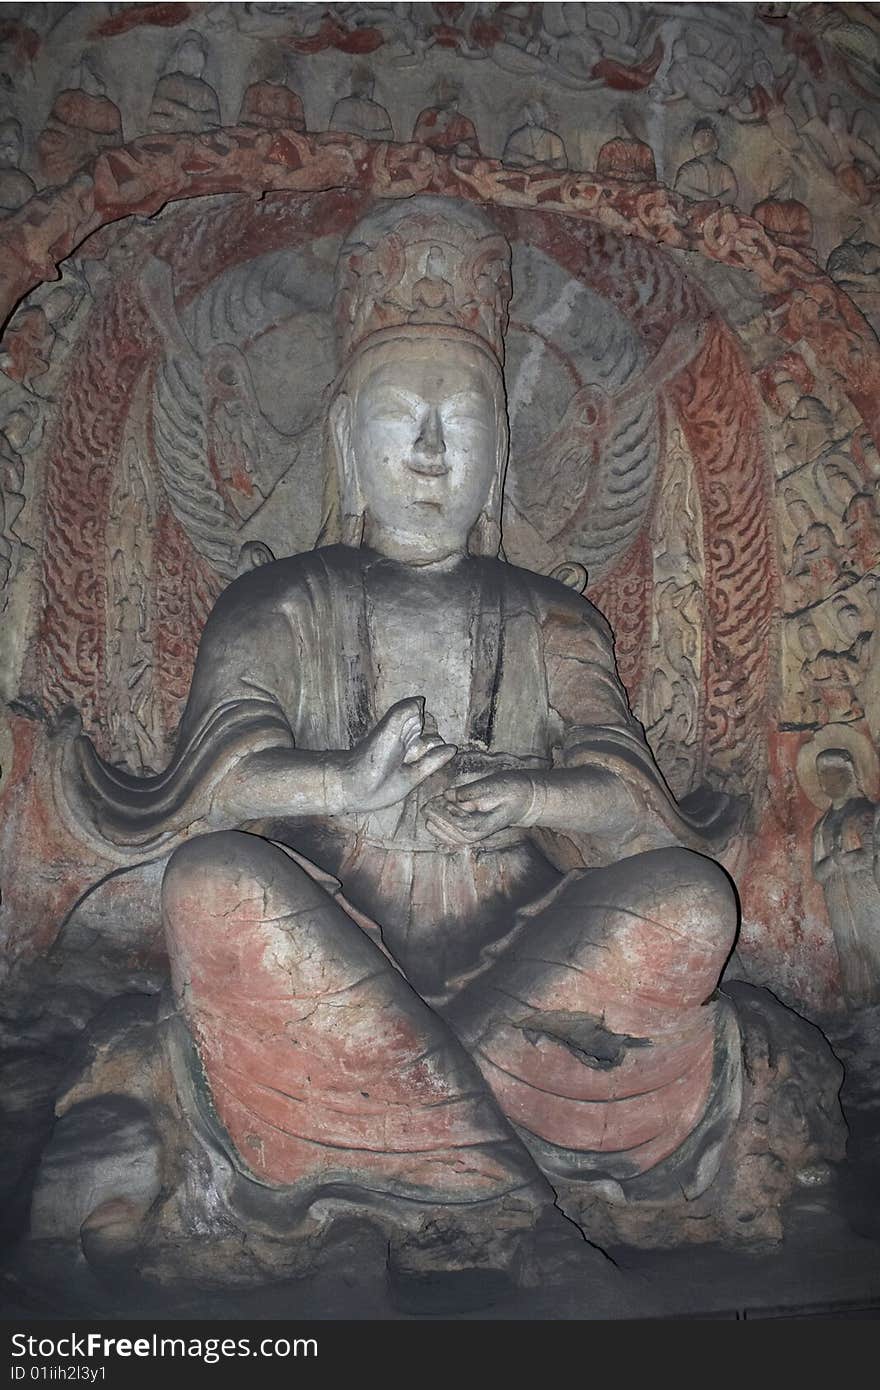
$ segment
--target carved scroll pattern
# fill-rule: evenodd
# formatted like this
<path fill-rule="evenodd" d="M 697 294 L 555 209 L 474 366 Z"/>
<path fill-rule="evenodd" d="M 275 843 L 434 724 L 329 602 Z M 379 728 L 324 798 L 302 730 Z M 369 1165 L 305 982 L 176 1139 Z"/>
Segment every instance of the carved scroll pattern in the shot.
<path fill-rule="evenodd" d="M 653 568 L 650 645 L 646 662 L 647 670 L 636 709 L 671 789 L 679 797 L 694 789 L 701 780 L 702 691 L 703 649 L 705 634 L 704 554 L 702 508 L 692 460 L 679 427 L 671 429 L 665 455 L 665 464 L 651 529 Z"/>
<path fill-rule="evenodd" d="M 142 772 L 156 766 L 161 756 L 162 730 L 156 706 L 156 691 L 153 679 L 153 631 L 155 615 L 151 584 L 155 527 L 155 494 L 144 439 L 131 417 L 143 413 L 144 377 L 134 398 L 142 407 L 129 415 L 116 469 L 111 476 L 105 537 L 107 594 L 105 644 L 105 676 L 112 695 L 108 709 L 104 712 L 111 760 Z"/>
<path fill-rule="evenodd" d="M 144 363 L 146 326 L 138 301 L 128 285 L 123 285 L 93 312 L 84 350 L 75 354 L 47 464 L 39 664 L 42 700 L 50 711 L 76 704 L 88 728 L 99 728 L 106 702 L 105 635 L 107 628 L 107 577 L 103 567 L 110 486 L 132 392 Z"/>
<path fill-rule="evenodd" d="M 754 788 L 763 771 L 764 751 L 754 732 L 765 729 L 768 723 L 770 636 L 778 582 L 769 532 L 768 486 L 755 395 L 734 339 L 727 328 L 716 322 L 710 330 L 701 353 L 673 389 L 686 439 L 702 477 L 706 566 L 707 607 L 713 618 L 706 651 L 704 748 L 707 761 L 731 788 Z"/>
<path fill-rule="evenodd" d="M 630 696 L 631 703 L 637 706 L 645 667 L 645 649 L 650 630 L 651 560 L 650 545 L 647 534 L 643 532 L 622 562 L 607 579 L 590 590 L 590 598 L 610 621 L 615 639 L 615 656 L 619 674 Z"/>

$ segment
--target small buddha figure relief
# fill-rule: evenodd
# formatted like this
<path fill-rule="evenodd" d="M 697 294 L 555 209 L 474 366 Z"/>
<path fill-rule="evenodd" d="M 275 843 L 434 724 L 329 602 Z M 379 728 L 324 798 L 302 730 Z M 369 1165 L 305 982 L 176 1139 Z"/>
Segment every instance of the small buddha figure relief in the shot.
<path fill-rule="evenodd" d="M 22 128 L 20 122 L 11 116 L 0 120 L 0 220 L 18 210 L 36 191 L 33 181 L 20 167 L 23 153 Z"/>
<path fill-rule="evenodd" d="M 799 96 L 807 118 L 800 128 L 800 134 L 815 167 L 832 175 L 841 191 L 849 198 L 863 206 L 871 203 L 876 199 L 880 177 L 880 158 L 876 120 L 868 111 L 861 109 L 847 115 L 836 92 L 829 95 L 823 112 L 813 86 L 809 82 L 801 84 Z"/>
<path fill-rule="evenodd" d="M 773 239 L 779 243 L 813 257 L 813 239 L 814 231 L 812 218 L 809 208 L 802 202 L 792 198 L 786 199 L 770 197 L 758 202 L 752 209 L 752 215 Z"/>
<path fill-rule="evenodd" d="M 843 514 L 843 526 L 847 544 L 860 572 L 867 572 L 880 564 L 880 517 L 875 493 L 859 489 L 851 495 Z"/>
<path fill-rule="evenodd" d="M 21 406 L 9 412 L 0 428 L 0 613 L 7 608 L 11 592 L 11 582 L 14 578 L 22 556 L 23 542 L 16 529 L 16 524 L 25 504 L 25 470 L 24 455 L 34 430 L 33 408 Z"/>
<path fill-rule="evenodd" d="M 601 176 L 618 179 L 629 182 L 655 182 L 657 178 L 656 167 L 653 151 L 645 139 L 641 138 L 641 121 L 632 113 L 625 111 L 616 116 L 616 135 L 601 146 L 596 157 L 596 173 Z"/>
<path fill-rule="evenodd" d="M 199 33 L 189 32 L 177 47 L 166 71 L 156 84 L 147 123 L 149 130 L 160 132 L 199 132 L 220 124 L 220 108 L 216 92 L 204 79 L 203 75 L 207 62 L 207 49 Z"/>
<path fill-rule="evenodd" d="M 863 218 L 859 217 L 853 220 L 848 236 L 829 253 L 825 268 L 830 277 L 859 303 L 861 295 L 876 296 L 880 291 L 877 284 L 880 277 L 880 245 L 871 240 Z"/>
<path fill-rule="evenodd" d="M 832 444 L 845 437 L 847 428 L 832 412 L 828 405 L 815 394 L 815 381 L 802 359 L 797 358 L 772 373 L 772 378 L 767 384 L 768 401 L 779 421 L 773 428 L 774 461 L 777 473 L 782 475 L 816 459 Z"/>
<path fill-rule="evenodd" d="M 738 196 L 738 183 L 733 169 L 718 156 L 719 142 L 715 125 L 710 119 L 705 118 L 698 121 L 693 128 L 692 139 L 694 157 L 680 166 L 674 184 L 675 190 L 687 197 L 698 200 L 713 200 L 725 205 L 735 204 Z"/>
<path fill-rule="evenodd" d="M 826 808 L 816 825 L 813 838 L 813 866 L 816 879 L 822 885 L 839 961 L 843 995 L 850 1008 L 863 1007 L 880 1001 L 880 889 L 874 875 L 876 805 L 865 793 L 855 755 L 863 766 L 861 776 L 871 777 L 876 785 L 876 756 L 865 738 L 848 730 L 824 729 L 822 739 L 807 747 L 798 762 L 805 789 L 817 805 Z M 833 746 L 836 733 L 844 733 L 844 746 Z M 813 769 L 806 766 L 807 756 L 813 763 Z"/>
<path fill-rule="evenodd" d="M 830 526 L 817 518 L 810 504 L 792 489 L 786 489 L 784 496 L 787 514 L 795 535 L 792 543 L 785 584 L 786 594 L 786 605 L 790 610 L 800 608 L 827 595 L 856 577 L 851 565 L 851 559 L 840 546 Z"/>
<path fill-rule="evenodd" d="M 37 150 L 41 171 L 50 183 L 65 183 L 88 161 L 107 149 L 121 144 L 123 139 L 122 120 L 119 108 L 107 95 L 104 83 L 88 59 L 84 59 L 70 79 L 69 85 L 56 96 L 46 125 L 38 139 Z"/>
<path fill-rule="evenodd" d="M 847 657 L 848 667 L 852 672 L 853 687 L 860 706 L 864 709 L 870 728 L 876 719 L 876 706 L 880 671 L 877 660 L 877 600 L 876 583 L 872 575 L 860 586 L 858 591 L 850 590 L 836 597 L 833 603 L 833 624 Z"/>
<path fill-rule="evenodd" d="M 825 642 L 814 620 L 808 616 L 797 622 L 797 637 L 802 656 L 798 686 L 798 694 L 802 702 L 801 722 L 820 726 L 837 722 L 853 722 L 863 717 L 864 711 L 856 693 L 860 680 L 859 661 L 849 650 L 832 650 Z"/>
<path fill-rule="evenodd" d="M 568 168 L 568 160 L 563 139 L 548 126 L 549 117 L 541 100 L 535 99 L 526 108 L 524 124 L 513 131 L 507 139 L 502 157 L 503 163 L 517 167 L 528 167 L 532 165 L 541 165 L 560 170 Z"/>
<path fill-rule="evenodd" d="M 371 69 L 366 64 L 358 64 L 353 68 L 351 94 L 337 101 L 332 112 L 329 126 L 331 130 L 347 132 L 369 140 L 394 140 L 394 131 L 390 116 L 386 108 L 374 100 L 375 80 Z"/>
<path fill-rule="evenodd" d="M 468 158 L 480 158 L 480 149 L 478 136 L 473 121 L 459 110 L 460 94 L 458 86 L 443 77 L 437 84 L 434 93 L 434 104 L 420 111 L 415 122 L 411 138 L 413 142 L 420 143 L 443 155 L 455 155 Z"/>
<path fill-rule="evenodd" d="M 266 64 L 263 75 L 249 85 L 243 95 L 238 117 L 238 123 L 267 129 L 285 128 L 304 133 L 306 127 L 305 114 L 302 100 L 298 93 L 288 84 L 286 67 L 283 63 Z"/>

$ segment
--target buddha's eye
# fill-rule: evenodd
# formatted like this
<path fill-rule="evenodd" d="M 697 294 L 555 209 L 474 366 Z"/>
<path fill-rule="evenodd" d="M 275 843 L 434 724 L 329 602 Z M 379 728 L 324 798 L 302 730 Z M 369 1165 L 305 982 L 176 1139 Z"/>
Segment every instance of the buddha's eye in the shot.
<path fill-rule="evenodd" d="M 479 411 L 474 411 L 466 409 L 457 408 L 443 414 L 443 422 L 455 426 L 460 426 L 488 428 L 489 424 L 484 413 Z"/>

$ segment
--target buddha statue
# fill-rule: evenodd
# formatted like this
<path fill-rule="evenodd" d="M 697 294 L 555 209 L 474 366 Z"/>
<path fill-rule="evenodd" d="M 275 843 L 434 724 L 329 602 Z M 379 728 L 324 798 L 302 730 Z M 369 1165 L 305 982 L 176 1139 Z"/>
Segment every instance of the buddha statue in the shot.
<path fill-rule="evenodd" d="M 326 1195 L 413 1211 L 427 1208 L 531 1227 L 566 1192 L 608 1183 L 627 1194 L 697 1199 L 713 1182 L 741 1108 L 742 1050 L 735 1006 L 715 989 L 738 930 L 733 882 L 713 857 L 736 829 L 737 808 L 719 796 L 678 805 L 663 780 L 617 675 L 610 626 L 589 601 L 564 584 L 505 562 L 499 521 L 509 443 L 503 365 L 511 277 L 509 244 L 480 210 L 433 197 L 381 204 L 351 232 L 339 256 L 336 307 L 340 362 L 326 418 L 327 483 L 322 534 L 314 551 L 266 563 L 233 581 L 205 625 L 174 756 L 165 773 L 140 779 L 104 764 L 86 738 L 77 740 L 79 814 L 92 832 L 146 860 L 167 854 L 161 905 L 170 969 L 170 1066 L 195 1128 L 235 1171 L 240 1190 L 268 1192 L 299 1211 Z"/>

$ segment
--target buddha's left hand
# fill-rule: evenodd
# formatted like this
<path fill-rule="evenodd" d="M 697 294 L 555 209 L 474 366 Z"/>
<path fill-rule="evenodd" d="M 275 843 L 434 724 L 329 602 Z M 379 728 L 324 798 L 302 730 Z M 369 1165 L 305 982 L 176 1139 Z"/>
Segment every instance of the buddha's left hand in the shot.
<path fill-rule="evenodd" d="M 440 842 L 459 847 L 478 842 L 506 829 L 526 823 L 533 800 L 534 789 L 531 777 L 526 773 L 513 771 L 495 774 L 449 788 L 426 804 L 424 812 L 428 827 Z"/>

